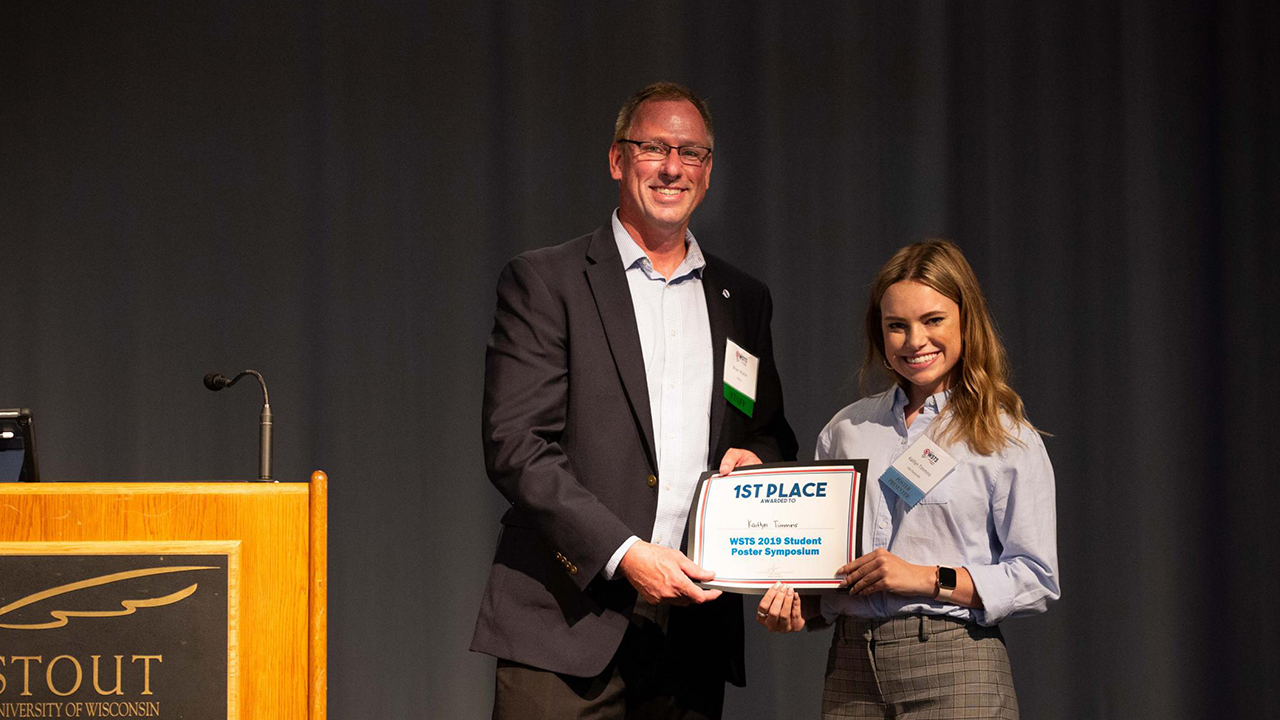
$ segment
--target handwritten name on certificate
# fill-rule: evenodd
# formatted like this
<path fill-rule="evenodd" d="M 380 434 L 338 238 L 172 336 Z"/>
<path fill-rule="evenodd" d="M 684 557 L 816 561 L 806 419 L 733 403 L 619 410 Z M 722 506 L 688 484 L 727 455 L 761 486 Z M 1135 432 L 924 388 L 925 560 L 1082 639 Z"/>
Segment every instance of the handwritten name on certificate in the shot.
<path fill-rule="evenodd" d="M 861 532 L 867 459 L 805 463 L 782 463 L 747 467 L 723 476 L 706 472 L 700 479 L 687 524 L 689 557 L 700 566 L 717 574 L 714 579 L 699 585 L 736 592 L 762 594 L 777 580 L 799 590 L 831 589 L 840 585 L 835 570 L 861 554 Z"/>

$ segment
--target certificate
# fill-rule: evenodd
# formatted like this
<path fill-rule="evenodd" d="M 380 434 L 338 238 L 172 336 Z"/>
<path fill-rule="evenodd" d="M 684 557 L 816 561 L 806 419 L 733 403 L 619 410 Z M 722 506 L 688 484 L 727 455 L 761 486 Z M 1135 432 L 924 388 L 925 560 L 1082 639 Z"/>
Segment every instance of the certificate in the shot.
<path fill-rule="evenodd" d="M 861 555 L 861 534 L 867 459 L 799 463 L 786 463 L 751 466 L 722 475 L 709 472 L 702 475 L 689 513 L 687 546 L 690 558 L 700 566 L 717 574 L 713 580 L 699 585 L 735 592 L 761 594 L 779 580 L 798 590 L 835 589 L 841 581 L 834 571 Z"/>

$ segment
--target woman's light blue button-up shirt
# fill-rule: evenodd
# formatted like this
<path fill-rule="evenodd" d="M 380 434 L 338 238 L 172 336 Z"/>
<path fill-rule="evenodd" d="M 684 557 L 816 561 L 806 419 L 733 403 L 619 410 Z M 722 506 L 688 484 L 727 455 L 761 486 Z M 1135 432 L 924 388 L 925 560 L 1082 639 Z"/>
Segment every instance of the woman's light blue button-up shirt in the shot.
<path fill-rule="evenodd" d="M 883 592 L 856 598 L 842 592 L 822 597 L 822 614 L 829 623 L 841 614 L 874 619 L 914 613 L 951 616 L 991 626 L 1006 618 L 1042 612 L 1060 596 L 1056 541 L 1055 484 L 1053 470 L 1039 434 L 1022 425 L 1013 430 L 1018 441 L 989 456 L 978 455 L 963 444 L 944 446 L 959 464 L 912 509 L 878 481 L 882 473 L 927 430 L 946 404 L 946 392 L 931 396 L 909 428 L 905 424 L 906 395 L 899 386 L 852 404 L 836 414 L 819 435 L 816 452 L 818 460 L 864 458 L 869 460 L 862 537 L 864 554 L 880 547 L 913 564 L 967 568 L 985 608 L 974 609 L 938 602 L 926 597 L 909 597 Z"/>

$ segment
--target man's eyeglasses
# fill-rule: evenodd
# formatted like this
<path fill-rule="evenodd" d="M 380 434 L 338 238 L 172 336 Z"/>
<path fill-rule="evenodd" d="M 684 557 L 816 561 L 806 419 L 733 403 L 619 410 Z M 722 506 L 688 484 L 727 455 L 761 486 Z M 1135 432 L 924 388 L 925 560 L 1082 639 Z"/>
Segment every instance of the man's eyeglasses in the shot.
<path fill-rule="evenodd" d="M 683 146 L 672 146 L 657 140 L 641 141 L 626 139 L 619 139 L 615 142 L 629 143 L 637 146 L 639 151 L 635 159 L 647 161 L 658 161 L 665 160 L 673 149 L 677 152 L 677 156 L 682 164 L 693 166 L 702 166 L 708 161 L 712 153 L 710 148 L 695 145 Z"/>

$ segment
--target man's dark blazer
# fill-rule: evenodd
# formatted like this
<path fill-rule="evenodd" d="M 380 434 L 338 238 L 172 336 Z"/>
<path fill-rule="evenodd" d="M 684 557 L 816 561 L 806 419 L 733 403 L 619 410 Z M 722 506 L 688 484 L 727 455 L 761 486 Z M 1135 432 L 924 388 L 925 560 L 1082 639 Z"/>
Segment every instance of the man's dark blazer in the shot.
<path fill-rule="evenodd" d="M 535 667 L 585 678 L 599 674 L 616 653 L 638 595 L 620 572 L 609 582 L 599 575 L 616 549 L 632 534 L 649 541 L 655 518 L 659 488 L 653 428 L 642 350 L 629 288 L 611 229 L 610 224 L 562 245 L 528 252 L 513 259 L 499 276 L 494 328 L 487 348 L 482 437 L 489 478 L 509 502 L 470 649 Z M 702 277 L 714 350 L 709 459 L 714 466 L 731 446 L 749 449 L 766 462 L 794 459 L 798 445 L 785 417 L 770 333 L 771 298 L 764 284 L 706 253 Z M 744 682 L 741 596 L 727 594 L 702 606 L 672 609 L 668 627 L 672 641 L 688 645 L 682 656 L 702 674 L 713 674 L 740 685 Z M 760 359 L 756 404 L 751 418 L 726 403 L 721 390 L 726 336 Z"/>

